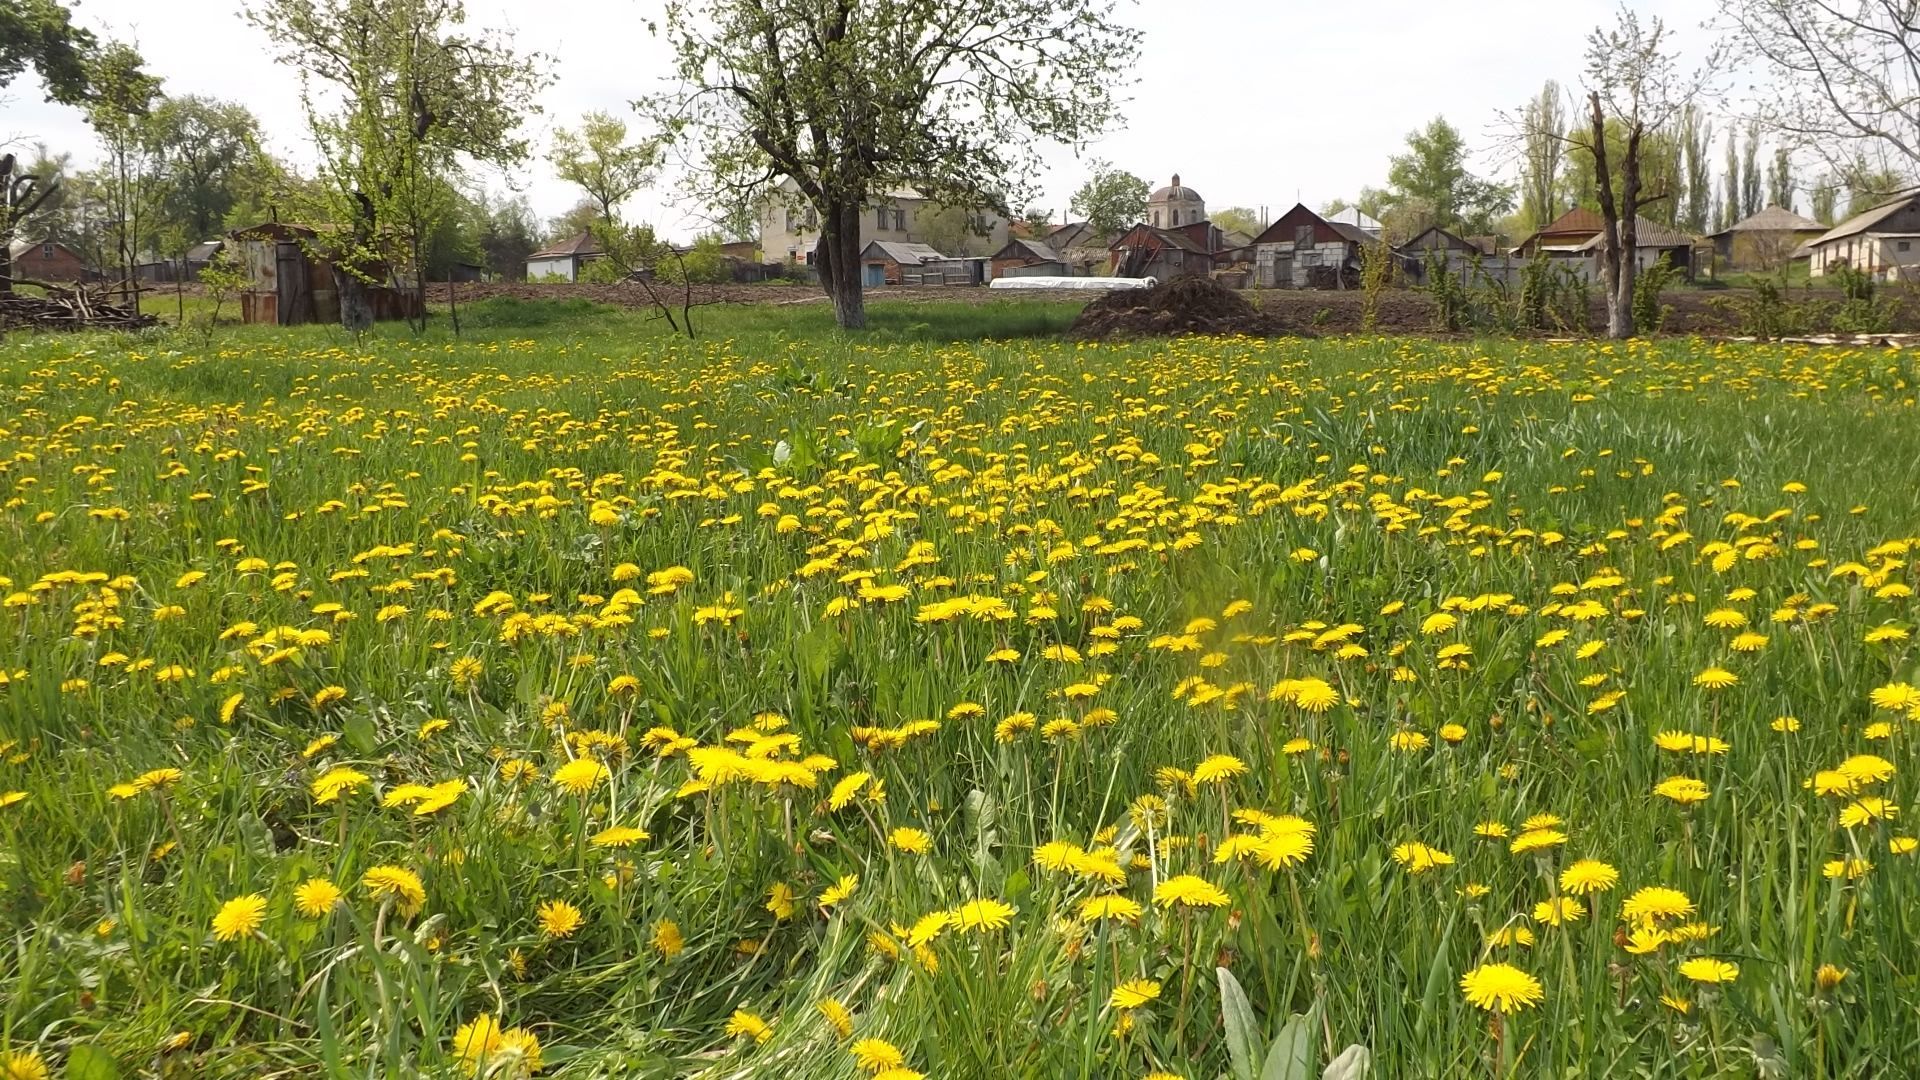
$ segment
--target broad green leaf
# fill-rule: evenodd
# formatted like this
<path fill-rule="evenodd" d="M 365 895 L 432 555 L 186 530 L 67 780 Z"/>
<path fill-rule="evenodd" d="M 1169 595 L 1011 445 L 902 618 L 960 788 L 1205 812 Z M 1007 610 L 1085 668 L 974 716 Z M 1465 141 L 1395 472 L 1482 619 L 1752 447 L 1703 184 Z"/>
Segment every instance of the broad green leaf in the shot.
<path fill-rule="evenodd" d="M 375 724 L 369 716 L 357 712 L 345 721 L 343 734 L 349 746 L 360 754 L 369 755 L 375 752 L 378 746 L 378 738 Z"/>
<path fill-rule="evenodd" d="M 119 1080 L 121 1073 L 114 1058 L 105 1051 L 90 1043 L 75 1045 L 69 1052 L 65 1072 L 66 1080 Z"/>
<path fill-rule="evenodd" d="M 1256 1069 L 1262 1058 L 1262 1039 L 1249 1002 L 1236 977 L 1224 966 L 1217 969 L 1222 1005 L 1222 1012 L 1230 1061 L 1235 1080 L 1256 1080 Z"/>
<path fill-rule="evenodd" d="M 1317 1057 L 1313 1048 L 1312 1029 L 1317 1007 L 1305 1014 L 1294 1014 L 1277 1034 L 1270 1048 L 1260 1075 L 1260 1080 L 1312 1080 L 1311 1076 Z"/>

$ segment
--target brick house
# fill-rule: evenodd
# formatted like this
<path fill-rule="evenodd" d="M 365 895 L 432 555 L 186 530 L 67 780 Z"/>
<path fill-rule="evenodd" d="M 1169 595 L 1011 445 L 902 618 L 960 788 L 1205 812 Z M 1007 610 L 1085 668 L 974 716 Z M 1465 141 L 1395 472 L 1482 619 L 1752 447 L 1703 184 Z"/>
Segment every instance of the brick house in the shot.
<path fill-rule="evenodd" d="M 97 279 L 100 275 L 89 267 L 81 256 L 65 244 L 53 240 L 34 241 L 16 240 L 8 246 L 13 276 L 20 280 L 30 280 L 58 284 Z"/>

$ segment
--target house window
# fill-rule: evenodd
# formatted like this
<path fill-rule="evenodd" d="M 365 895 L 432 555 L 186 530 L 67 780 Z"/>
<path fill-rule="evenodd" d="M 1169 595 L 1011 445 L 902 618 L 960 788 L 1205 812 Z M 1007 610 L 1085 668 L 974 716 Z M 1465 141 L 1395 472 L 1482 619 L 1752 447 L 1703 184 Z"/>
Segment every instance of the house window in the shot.
<path fill-rule="evenodd" d="M 1152 226 L 1156 228 L 1160 227 L 1160 215 L 1158 210 L 1152 212 Z"/>
<path fill-rule="evenodd" d="M 818 223 L 818 215 L 816 209 L 811 206 L 805 209 L 804 216 L 804 227 L 808 229 L 813 229 L 817 227 Z"/>
<path fill-rule="evenodd" d="M 889 208 L 882 207 L 877 210 L 877 228 L 884 231 L 888 229 L 889 219 Z"/>
<path fill-rule="evenodd" d="M 896 231 L 907 231 L 905 210 L 901 208 L 895 208 L 893 212 L 894 227 Z"/>
<path fill-rule="evenodd" d="M 43 244 L 41 255 L 44 260 L 52 260 L 54 257 L 54 244 L 50 242 Z M 1902 249 L 1904 251 L 1904 244 Z"/>
<path fill-rule="evenodd" d="M 1898 241 L 1897 248 L 1898 252 L 1908 252 L 1910 248 L 1910 241 L 1903 240 Z"/>

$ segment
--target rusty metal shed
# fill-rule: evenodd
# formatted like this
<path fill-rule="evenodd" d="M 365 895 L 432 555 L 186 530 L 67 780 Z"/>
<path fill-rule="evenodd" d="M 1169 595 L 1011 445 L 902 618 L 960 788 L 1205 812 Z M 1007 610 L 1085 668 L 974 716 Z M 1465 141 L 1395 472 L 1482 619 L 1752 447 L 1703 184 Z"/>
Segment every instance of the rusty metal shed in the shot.
<path fill-rule="evenodd" d="M 232 231 L 227 250 L 247 279 L 239 296 L 242 321 L 249 324 L 290 325 L 338 322 L 341 314 L 333 264 L 318 250 L 317 231 L 307 226 L 273 222 Z M 368 286 L 364 289 L 376 320 L 393 320 L 421 314 L 418 296 L 387 286 Z"/>

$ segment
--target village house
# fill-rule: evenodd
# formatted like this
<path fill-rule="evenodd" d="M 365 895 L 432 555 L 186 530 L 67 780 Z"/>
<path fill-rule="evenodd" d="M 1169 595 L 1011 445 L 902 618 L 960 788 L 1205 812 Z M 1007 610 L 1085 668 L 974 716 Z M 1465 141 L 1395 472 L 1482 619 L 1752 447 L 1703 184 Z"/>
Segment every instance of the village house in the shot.
<path fill-rule="evenodd" d="M 991 269 L 993 278 L 1027 276 L 1071 276 L 1072 271 L 1062 256 L 1043 240 L 1027 237 L 1014 237 L 1001 249 L 990 256 Z"/>
<path fill-rule="evenodd" d="M 819 233 L 818 212 L 801 198 L 796 184 L 790 179 L 783 181 L 762 205 L 758 224 L 763 262 L 811 264 Z M 910 189 L 901 188 L 876 199 L 861 215 L 860 245 L 863 250 L 876 241 L 913 244 L 928 244 L 928 225 L 946 226 L 947 222 L 934 222 L 935 215 L 943 215 L 945 208 Z M 1007 218 L 988 210 L 969 211 L 970 237 L 963 246 L 970 250 L 948 252 L 953 255 L 987 255 L 1004 248 L 1010 234 Z"/>
<path fill-rule="evenodd" d="M 1071 275 L 1088 275 L 1105 272 L 1110 260 L 1110 250 L 1117 237 L 1098 233 L 1088 221 L 1067 223 L 1051 230 L 1045 237 L 1047 247 L 1057 253 Z"/>
<path fill-rule="evenodd" d="M 1134 226 L 1115 241 L 1110 249 L 1110 272 L 1116 276 L 1141 278 L 1150 277 L 1163 281 L 1180 277 L 1209 275 L 1215 267 L 1214 252 L 1204 241 L 1197 240 L 1185 230 L 1160 228 L 1145 223 Z"/>
<path fill-rule="evenodd" d="M 1739 270 L 1772 270 L 1788 262 L 1799 248 L 1822 235 L 1828 229 L 1825 225 L 1775 205 L 1771 205 L 1711 236 L 1716 258 L 1729 268 Z"/>
<path fill-rule="evenodd" d="M 1497 238 L 1492 236 L 1463 236 L 1437 226 L 1431 226 L 1397 248 L 1403 270 L 1413 283 L 1425 283 L 1430 260 L 1445 266 L 1449 272 L 1456 275 L 1476 273 L 1480 276 L 1505 280 L 1511 277 L 1512 261 L 1500 257 Z"/>
<path fill-rule="evenodd" d="M 1600 281 L 1604 275 L 1599 254 L 1604 241 L 1605 220 L 1598 211 L 1577 206 L 1518 242 L 1511 251 L 1516 261 L 1525 261 L 1542 252 L 1550 259 L 1568 262 L 1589 281 Z M 1645 270 L 1664 259 L 1691 281 L 1693 274 L 1693 237 L 1638 216 L 1636 220 L 1635 261 L 1639 270 Z"/>
<path fill-rule="evenodd" d="M 588 263 L 605 257 L 604 251 L 590 230 L 583 230 L 574 236 L 528 256 L 526 263 L 526 276 L 529 281 L 555 280 L 578 281 Z"/>
<path fill-rule="evenodd" d="M 1365 248 L 1381 241 L 1355 224 L 1328 220 L 1302 204 L 1296 204 L 1254 239 L 1253 281 L 1258 287 L 1339 289 L 1358 287 L 1362 253 Z"/>
<path fill-rule="evenodd" d="M 1810 258 L 1810 274 L 1815 277 L 1824 276 L 1843 264 L 1890 280 L 1918 272 L 1910 268 L 1920 263 L 1920 188 L 1885 201 L 1847 219 L 1807 243 L 1801 251 Z"/>
<path fill-rule="evenodd" d="M 982 257 L 952 257 L 924 244 L 888 241 L 873 241 L 862 251 L 863 285 L 869 287 L 908 285 L 980 285 L 985 283 L 989 272 L 989 260 Z"/>
<path fill-rule="evenodd" d="M 200 274 L 224 248 L 224 241 L 215 238 L 192 246 L 179 258 L 165 258 L 152 254 L 135 265 L 136 276 L 143 281 L 159 283 L 171 283 L 177 281 L 198 281 Z"/>
<path fill-rule="evenodd" d="M 99 276 L 79 254 L 65 244 L 52 240 L 32 241 L 19 238 L 8 245 L 13 278 L 20 280 L 38 281 L 53 284 L 66 284 L 95 279 Z"/>

